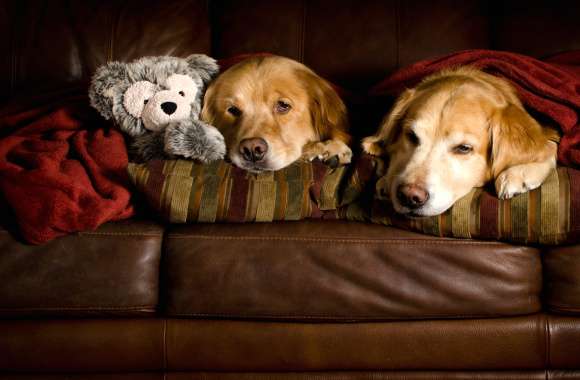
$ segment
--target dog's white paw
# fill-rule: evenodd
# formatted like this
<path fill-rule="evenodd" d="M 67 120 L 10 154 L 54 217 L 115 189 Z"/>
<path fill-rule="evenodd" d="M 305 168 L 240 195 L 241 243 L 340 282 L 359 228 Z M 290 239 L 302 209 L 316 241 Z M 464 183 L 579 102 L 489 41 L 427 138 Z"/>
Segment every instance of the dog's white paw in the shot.
<path fill-rule="evenodd" d="M 306 160 L 311 161 L 318 159 L 334 167 L 341 165 L 345 165 L 350 163 L 352 159 L 352 151 L 344 142 L 337 140 L 330 140 L 322 142 L 318 142 L 307 145 L 303 150 L 302 158 Z"/>
<path fill-rule="evenodd" d="M 525 167 L 521 166 L 515 166 L 504 171 L 495 179 L 495 186 L 499 199 L 509 199 L 515 196 L 537 188 L 542 184 L 543 178 L 541 179 L 526 175 Z"/>

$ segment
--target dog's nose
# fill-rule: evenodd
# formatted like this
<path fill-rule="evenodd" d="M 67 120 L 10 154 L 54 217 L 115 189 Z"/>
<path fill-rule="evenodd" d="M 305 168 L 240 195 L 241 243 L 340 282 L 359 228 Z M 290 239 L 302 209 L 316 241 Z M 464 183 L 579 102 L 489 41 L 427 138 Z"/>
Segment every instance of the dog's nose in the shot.
<path fill-rule="evenodd" d="M 240 153 L 246 161 L 256 162 L 261 161 L 264 157 L 268 150 L 268 145 L 264 139 L 260 138 L 249 138 L 241 141 L 239 147 Z"/>
<path fill-rule="evenodd" d="M 422 187 L 418 185 L 412 184 L 403 184 L 398 186 L 397 191 L 397 197 L 402 205 L 411 209 L 415 209 L 421 207 L 426 203 L 429 198 L 429 193 Z"/>
<path fill-rule="evenodd" d="M 176 111 L 177 107 L 177 104 L 173 102 L 165 102 L 161 104 L 161 108 L 167 115 L 171 115 L 172 114 Z"/>

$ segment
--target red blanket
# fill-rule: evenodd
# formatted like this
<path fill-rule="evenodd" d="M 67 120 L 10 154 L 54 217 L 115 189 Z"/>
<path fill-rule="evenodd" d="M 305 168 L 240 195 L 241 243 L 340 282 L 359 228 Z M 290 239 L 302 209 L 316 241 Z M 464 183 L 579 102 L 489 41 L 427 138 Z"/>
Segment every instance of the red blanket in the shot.
<path fill-rule="evenodd" d="M 58 104 L 0 117 L 0 136 L 4 136 L 0 141 L 0 190 L 5 200 L 12 208 L 24 239 L 30 243 L 39 244 L 68 233 L 94 229 L 106 221 L 126 218 L 132 215 L 133 210 L 130 204 L 130 194 L 126 180 L 127 154 L 123 137 L 119 131 L 110 128 L 89 106 L 85 95 L 65 102 L 66 106 Z"/>
<path fill-rule="evenodd" d="M 543 62 L 533 58 L 513 53 L 485 50 L 470 50 L 452 54 L 439 58 L 421 61 L 400 70 L 377 85 L 370 91 L 374 95 L 397 95 L 407 87 L 415 86 L 423 77 L 442 69 L 463 65 L 475 66 L 491 74 L 506 78 L 514 85 L 526 107 L 551 120 L 560 127 L 563 136 L 559 146 L 558 157 L 561 164 L 580 167 L 580 124 L 579 120 L 580 104 L 580 50 L 556 56 Z"/>

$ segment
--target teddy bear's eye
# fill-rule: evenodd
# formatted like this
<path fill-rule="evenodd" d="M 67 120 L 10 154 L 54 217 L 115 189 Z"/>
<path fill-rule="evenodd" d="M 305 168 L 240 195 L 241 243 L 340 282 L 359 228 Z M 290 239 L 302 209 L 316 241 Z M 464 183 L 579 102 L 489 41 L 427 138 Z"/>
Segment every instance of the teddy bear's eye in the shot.
<path fill-rule="evenodd" d="M 123 105 L 129 114 L 137 118 L 141 117 L 143 110 L 148 102 L 156 94 L 156 85 L 147 81 L 140 81 L 132 84 L 125 92 L 123 98 Z"/>
<path fill-rule="evenodd" d="M 177 93 L 187 101 L 190 102 L 196 101 L 195 100 L 201 85 L 198 83 L 191 77 L 187 75 L 179 74 L 174 74 L 167 78 L 167 80 L 163 84 L 165 88 L 176 93 Z"/>

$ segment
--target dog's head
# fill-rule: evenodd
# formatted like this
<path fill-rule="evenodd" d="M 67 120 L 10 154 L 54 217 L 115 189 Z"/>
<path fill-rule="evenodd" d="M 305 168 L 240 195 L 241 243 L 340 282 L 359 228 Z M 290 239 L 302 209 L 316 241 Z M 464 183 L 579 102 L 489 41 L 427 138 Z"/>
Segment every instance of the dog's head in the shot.
<path fill-rule="evenodd" d="M 521 164 L 545 160 L 555 152 L 555 145 L 548 142 L 557 139 L 556 133 L 543 128 L 525 111 L 515 92 L 506 81 L 468 67 L 439 73 L 427 78 L 415 88 L 406 90 L 398 99 L 389 115 L 384 120 L 377 134 L 363 140 L 363 149 L 370 154 L 389 156 L 389 164 L 386 174 L 377 182 L 377 197 L 390 200 L 398 213 L 414 216 L 427 216 L 440 214 L 452 206 L 454 202 L 468 193 L 472 188 L 482 186 L 488 181 L 495 178 L 508 167 Z"/>
<path fill-rule="evenodd" d="M 346 130 L 347 118 L 344 104 L 329 84 L 301 63 L 280 56 L 267 56 L 246 59 L 222 73 L 210 86 L 205 94 L 202 119 L 218 128 L 225 137 L 229 159 L 237 166 L 250 171 L 278 170 L 287 166 L 301 157 L 303 148 L 307 143 L 326 139 L 332 129 Z"/>

